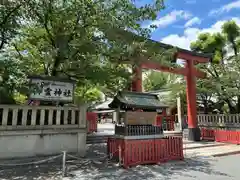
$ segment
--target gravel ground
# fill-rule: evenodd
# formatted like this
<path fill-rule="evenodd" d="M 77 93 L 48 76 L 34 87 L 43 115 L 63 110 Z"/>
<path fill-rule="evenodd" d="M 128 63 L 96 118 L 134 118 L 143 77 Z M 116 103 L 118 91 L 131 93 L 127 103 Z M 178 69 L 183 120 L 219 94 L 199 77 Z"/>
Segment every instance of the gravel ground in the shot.
<path fill-rule="evenodd" d="M 67 160 L 68 177 L 64 178 L 61 177 L 61 159 L 49 163 L 45 163 L 40 165 L 28 166 L 4 167 L 0 167 L 0 179 L 3 180 L 53 180 L 61 180 L 59 179 L 70 180 L 119 180 L 148 179 L 157 180 L 161 179 L 166 180 L 174 179 L 175 180 L 193 180 L 197 179 L 200 180 L 204 179 L 211 180 L 236 180 L 240 179 L 239 167 L 240 155 L 228 156 L 215 158 L 209 157 L 196 157 L 186 158 L 185 161 L 168 163 L 157 165 L 138 166 L 127 170 L 118 167 L 116 163 L 111 163 L 103 158 L 99 159 L 99 157 L 104 157 L 106 149 L 104 145 L 90 145 L 88 151 L 87 157 L 92 159 L 72 160 Z"/>

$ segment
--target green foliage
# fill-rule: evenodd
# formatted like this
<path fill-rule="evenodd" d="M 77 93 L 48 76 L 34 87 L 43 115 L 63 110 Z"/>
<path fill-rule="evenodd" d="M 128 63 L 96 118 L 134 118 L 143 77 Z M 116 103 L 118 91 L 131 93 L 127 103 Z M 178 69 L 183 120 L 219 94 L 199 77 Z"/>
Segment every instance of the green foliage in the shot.
<path fill-rule="evenodd" d="M 16 104 L 21 104 L 19 105 L 25 104 L 26 106 L 27 100 L 27 96 L 22 94 L 18 92 L 16 93 L 14 93 L 13 98 L 15 100 Z"/>
<path fill-rule="evenodd" d="M 19 27 L 19 23 L 18 18 L 21 12 L 22 3 L 21 0 L 4 0 L 0 2 L 0 50 L 2 50 L 7 43 L 15 36 Z"/>
<path fill-rule="evenodd" d="M 143 82 L 144 90 L 147 91 L 153 91 L 165 89 L 169 88 L 172 84 L 176 83 L 177 77 L 179 76 L 172 74 L 159 72 L 151 71 L 145 78 Z"/>
<path fill-rule="evenodd" d="M 237 25 L 235 21 L 231 20 L 233 21 L 229 21 L 223 24 L 222 28 L 223 32 L 226 36 L 228 40 L 229 42 L 230 40 L 230 42 L 234 40 L 240 35 L 240 31 L 239 31 L 240 29 L 238 25 Z"/>
<path fill-rule="evenodd" d="M 214 54 L 213 58 L 213 62 L 216 63 L 220 62 L 223 60 L 225 53 L 224 46 L 225 48 L 226 41 L 225 37 L 221 34 L 219 33 L 213 34 L 207 33 L 203 33 L 198 36 L 198 40 L 194 42 L 191 43 L 191 46 L 190 46 L 193 51 L 196 51 L 206 53 L 210 53 Z"/>
<path fill-rule="evenodd" d="M 0 54 L 0 96 L 0 102 L 4 104 L 13 103 L 14 103 L 14 99 L 13 96 L 15 92 L 23 92 L 27 93 L 26 89 L 24 85 L 26 84 L 26 78 L 25 74 L 22 70 L 20 63 L 18 60 L 13 58 L 14 56 L 10 54 L 12 53 L 6 53 L 6 52 Z"/>
<path fill-rule="evenodd" d="M 240 97 L 239 74 L 240 70 L 238 53 L 239 49 L 237 42 L 239 38 L 239 28 L 234 21 L 229 21 L 223 24 L 221 33 L 211 34 L 208 33 L 200 34 L 197 41 L 193 42 L 191 45 L 191 49 L 200 52 L 214 53 L 213 59 L 213 63 L 205 65 L 199 65 L 199 67 L 207 73 L 208 79 L 198 80 L 198 92 L 200 96 L 201 103 L 205 105 L 205 109 L 217 108 L 221 111 L 226 111 L 226 104 L 228 107 L 228 111 L 231 113 L 240 113 Z M 233 49 L 234 56 L 229 56 Z M 226 45 L 231 44 L 230 48 Z"/>
<path fill-rule="evenodd" d="M 95 103 L 102 100 L 102 95 L 101 90 L 100 92 L 97 88 L 93 87 L 89 87 L 85 86 L 87 87 L 77 87 L 75 90 L 75 94 L 74 99 L 76 104 L 81 104 L 95 102 Z"/>
<path fill-rule="evenodd" d="M 2 23 L 1 32 L 12 34 L 3 42 L 8 44 L 8 50 L 12 50 L 13 46 L 16 53 L 11 56 L 19 61 L 18 68 L 24 74 L 32 74 L 64 77 L 68 77 L 76 80 L 78 85 L 76 91 L 77 101 L 84 102 L 95 101 L 99 99 L 98 89 L 112 97 L 117 91 L 125 88 L 133 76 L 129 71 L 130 65 L 122 65 L 122 61 L 131 59 L 133 55 L 138 55 L 145 41 L 130 38 L 124 33 L 120 34 L 126 29 L 149 38 L 150 29 L 143 29 L 140 25 L 142 21 L 151 20 L 156 19 L 158 12 L 164 7 L 162 0 L 156 0 L 150 4 L 140 7 L 136 7 L 134 1 L 124 0 L 111 0 L 107 2 L 102 0 L 83 0 L 79 1 L 73 0 L 59 0 L 43 1 L 28 0 L 24 1 L 12 1 L 11 5 L 7 4 L 2 4 L 3 8 L 0 13 L 1 17 L 15 7 L 19 7 L 6 18 L 8 23 Z M 23 82 L 21 79 L 13 89 L 18 87 Z M 11 40 L 14 36 L 18 31 L 18 36 Z M 156 58 L 159 53 L 154 53 Z M 11 24 L 17 25 L 14 28 Z M 120 35 L 125 37 L 121 39 Z M 15 20 L 19 20 L 17 24 Z"/>
<path fill-rule="evenodd" d="M 231 20 L 233 21 L 229 21 L 225 23 L 222 27 L 223 33 L 226 35 L 227 39 L 231 45 L 234 51 L 235 56 L 239 55 L 238 54 L 238 48 L 236 43 L 236 39 L 239 38 L 240 34 L 240 29 L 238 25 L 237 25 L 235 21 Z"/>
<path fill-rule="evenodd" d="M 160 72 L 152 71 L 150 73 L 146 75 L 143 82 L 144 90 L 147 91 L 160 91 L 159 97 L 160 101 L 165 103 L 169 105 L 171 107 L 176 107 L 177 104 L 176 100 L 180 95 L 182 104 L 186 105 L 186 86 L 185 81 L 182 76 L 177 75 L 173 74 Z M 183 106 L 184 111 L 186 112 L 186 106 Z"/>
<path fill-rule="evenodd" d="M 206 79 L 197 79 L 197 101 L 199 106 L 203 107 L 204 112 L 206 113 L 210 112 L 215 109 L 219 109 L 221 112 L 240 113 L 240 83 L 239 79 L 240 73 L 240 64 L 239 62 L 240 58 L 238 53 L 240 48 L 239 43 L 240 36 L 239 29 L 238 25 L 233 21 L 229 21 L 224 23 L 222 27 L 222 32 L 212 34 L 208 33 L 204 33 L 199 35 L 196 41 L 191 43 L 191 50 L 204 53 L 213 53 L 213 62 L 208 64 L 200 64 L 195 66 L 208 74 Z M 180 95 L 182 103 L 186 103 L 186 86 L 183 79 L 179 82 L 176 81 L 170 82 L 167 75 L 160 73 L 152 72 L 154 73 L 150 73 L 144 81 L 144 87 L 146 91 L 155 90 L 159 90 L 167 88 L 172 92 L 163 100 L 168 102 L 172 105 L 176 105 L 176 98 Z M 233 51 L 235 56 L 228 56 Z M 183 106 L 186 107 L 186 104 Z"/>

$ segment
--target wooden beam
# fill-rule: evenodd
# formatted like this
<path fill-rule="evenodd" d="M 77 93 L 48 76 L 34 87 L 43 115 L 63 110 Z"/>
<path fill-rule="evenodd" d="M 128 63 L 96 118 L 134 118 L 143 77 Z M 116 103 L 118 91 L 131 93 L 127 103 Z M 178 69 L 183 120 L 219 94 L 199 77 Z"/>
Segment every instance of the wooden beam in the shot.
<path fill-rule="evenodd" d="M 183 68 L 176 68 L 160 65 L 159 63 L 151 62 L 142 62 L 142 68 L 147 69 L 151 69 L 163 72 L 167 72 L 177 74 L 186 76 L 188 72 L 187 73 L 187 69 Z"/>
<path fill-rule="evenodd" d="M 160 65 L 159 63 L 147 61 L 143 61 L 141 65 L 142 68 L 147 69 L 151 69 L 163 72 L 167 72 L 175 74 L 184 75 L 182 76 L 187 76 L 188 72 L 188 68 L 187 70 L 184 66 L 184 68 L 176 68 Z M 206 77 L 206 73 L 203 72 L 195 68 L 194 68 L 193 72 L 196 77 L 199 78 L 204 78 Z"/>
<path fill-rule="evenodd" d="M 177 58 L 182 59 L 188 61 L 193 61 L 199 63 L 207 63 L 211 61 L 212 60 L 208 57 L 205 57 L 197 56 L 187 53 L 180 51 L 178 51 L 177 54 Z"/>

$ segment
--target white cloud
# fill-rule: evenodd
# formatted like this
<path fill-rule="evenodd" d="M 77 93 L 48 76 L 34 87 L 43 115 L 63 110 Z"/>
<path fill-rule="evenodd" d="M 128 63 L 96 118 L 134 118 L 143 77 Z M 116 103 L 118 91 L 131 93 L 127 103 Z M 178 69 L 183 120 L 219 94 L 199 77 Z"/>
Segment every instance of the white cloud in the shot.
<path fill-rule="evenodd" d="M 152 22 L 146 27 L 150 27 L 150 25 L 154 25 L 158 27 L 165 27 L 176 22 L 177 21 L 181 19 L 187 20 L 192 17 L 191 13 L 181 10 L 175 10 L 171 12 L 165 16 L 162 17 L 157 20 L 156 20 Z"/>
<path fill-rule="evenodd" d="M 190 49 L 190 45 L 193 41 L 197 40 L 198 35 L 202 33 L 213 33 L 220 32 L 222 25 L 228 20 L 221 20 L 223 21 L 219 21 L 212 25 L 211 27 L 203 29 L 195 28 L 189 28 L 185 29 L 183 35 L 181 36 L 177 34 L 172 34 L 165 37 L 161 40 L 161 42 L 172 45 L 177 46 L 184 49 Z M 240 25 L 240 18 L 236 17 L 230 19 L 233 20 L 239 25 Z"/>
<path fill-rule="evenodd" d="M 183 36 L 181 36 L 177 34 L 173 34 L 163 38 L 162 41 L 164 43 L 173 45 L 181 48 L 188 49 L 189 49 L 190 44 L 191 40 L 195 40 L 197 38 L 197 34 L 198 34 L 200 30 L 196 28 L 189 28 L 185 30 Z"/>
<path fill-rule="evenodd" d="M 225 12 L 228 12 L 233 9 L 239 9 L 240 7 L 240 0 L 239 0 L 232 2 L 228 4 L 224 5 L 221 7 L 217 9 L 211 10 L 209 13 L 210 16 L 221 14 Z"/>
<path fill-rule="evenodd" d="M 197 25 L 201 24 L 201 19 L 197 17 L 195 17 L 189 20 L 185 23 L 184 27 L 190 27 L 196 24 L 199 24 Z"/>

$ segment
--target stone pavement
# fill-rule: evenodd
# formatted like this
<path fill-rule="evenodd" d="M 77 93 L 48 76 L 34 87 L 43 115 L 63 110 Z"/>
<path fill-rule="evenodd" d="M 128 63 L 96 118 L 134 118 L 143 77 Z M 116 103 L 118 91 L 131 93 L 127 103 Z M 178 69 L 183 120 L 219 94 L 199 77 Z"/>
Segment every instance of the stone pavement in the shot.
<path fill-rule="evenodd" d="M 203 142 L 204 141 L 198 142 L 191 142 L 185 139 L 184 140 L 184 146 L 185 152 L 184 150 L 185 155 L 190 156 L 197 156 L 195 155 L 202 156 L 221 156 L 227 154 L 233 154 L 240 153 L 240 146 L 236 145 L 228 144 L 224 143 L 208 142 L 207 141 Z M 96 134 L 103 135 L 113 135 L 114 133 L 114 124 L 110 123 L 105 123 L 103 124 L 98 124 L 98 133 Z"/>
<path fill-rule="evenodd" d="M 199 142 L 190 142 L 186 140 L 184 140 L 184 152 L 185 156 L 189 157 L 192 156 L 221 156 L 233 154 L 240 154 L 240 146 L 238 145 L 228 144 L 224 143 L 210 142 L 203 142 L 205 141 Z"/>
<path fill-rule="evenodd" d="M 0 167 L 0 180 L 63 180 L 117 180 L 143 180 L 147 179 L 152 180 L 200 180 L 204 179 L 209 180 L 239 180 L 240 178 L 239 168 L 240 156 L 239 154 L 217 157 L 224 153 L 230 154 L 240 152 L 240 146 L 228 144 L 212 142 L 191 142 L 184 139 L 184 151 L 185 161 L 171 162 L 158 165 L 153 165 L 139 166 L 128 169 L 127 170 L 119 167 L 116 163 L 108 162 L 106 158 L 98 158 L 106 155 L 106 144 L 88 145 L 87 158 L 80 160 L 68 160 L 66 164 L 68 172 L 68 177 L 64 178 L 61 177 L 61 159 L 53 162 L 38 165 L 9 167 L 4 166 Z M 109 129 L 109 125 L 103 124 L 99 133 L 108 134 L 108 135 L 113 132 L 112 125 Z"/>
<path fill-rule="evenodd" d="M 126 170 L 121 168 L 115 163 L 109 162 L 103 158 L 99 159 L 99 157 L 103 157 L 106 153 L 106 144 L 89 145 L 88 148 L 87 158 L 80 160 L 68 160 L 66 164 L 68 171 L 68 177 L 64 178 L 66 180 L 130 180 L 136 179 L 143 180 L 148 179 L 157 180 L 161 179 L 166 180 L 200 180 L 204 179 L 211 180 L 239 180 L 240 176 L 239 169 L 240 155 L 236 155 L 219 157 L 206 156 L 207 152 L 209 156 L 210 146 L 216 144 L 204 142 L 194 143 L 186 141 L 185 152 L 185 161 L 171 162 L 158 165 L 137 166 Z M 61 180 L 61 159 L 58 160 L 51 163 L 46 163 L 38 165 L 9 167 L 0 167 L 0 180 L 12 180 L 10 179 L 19 180 Z M 216 148 L 222 149 L 229 145 L 213 146 Z M 199 153 L 204 151 L 204 154 Z"/>
<path fill-rule="evenodd" d="M 3 180 L 59 180 L 63 179 L 66 180 L 133 180 L 147 180 L 145 179 L 154 180 L 200 180 L 204 179 L 209 180 L 239 180 L 240 176 L 239 169 L 240 155 L 236 155 L 220 157 L 201 156 L 197 155 L 197 156 L 188 157 L 183 161 L 178 161 L 160 164 L 161 165 L 153 165 L 139 166 L 128 169 L 119 168 L 117 164 L 109 162 L 103 159 L 91 161 L 92 160 L 77 161 L 69 160 L 67 161 L 68 177 L 62 178 L 61 175 L 61 162 L 59 162 L 30 166 L 5 167 L 0 167 L 0 179 Z M 98 157 L 104 155 L 106 148 L 104 144 L 98 144 L 100 145 L 89 146 L 88 157 Z"/>

